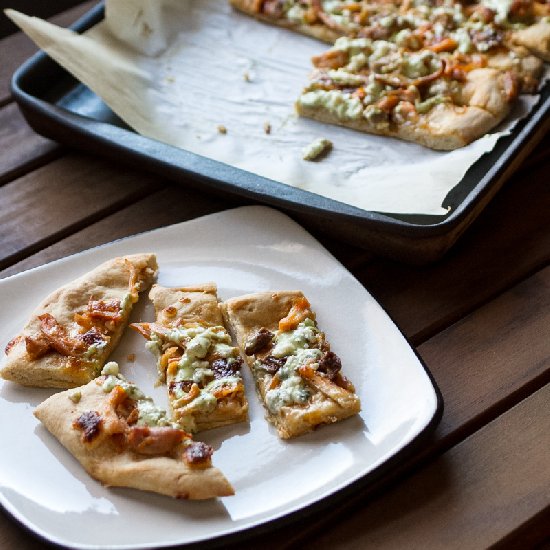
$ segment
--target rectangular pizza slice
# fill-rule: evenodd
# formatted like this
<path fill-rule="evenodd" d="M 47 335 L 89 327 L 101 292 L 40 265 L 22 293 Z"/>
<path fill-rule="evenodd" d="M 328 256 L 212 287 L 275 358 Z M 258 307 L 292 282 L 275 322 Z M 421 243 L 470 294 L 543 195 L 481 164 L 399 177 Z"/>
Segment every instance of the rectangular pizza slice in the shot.
<path fill-rule="evenodd" d="M 111 362 L 105 365 L 100 376 L 82 387 L 57 393 L 53 395 L 37 407 L 34 414 L 44 425 L 81 464 L 90 475 L 107 486 L 129 487 L 158 493 L 178 498 L 203 499 L 232 495 L 235 491 L 221 472 L 213 466 L 211 460 L 213 449 L 207 444 L 192 440 L 191 436 L 168 420 L 166 412 L 161 409 L 136 386 L 121 375 L 115 362 Z"/>
<path fill-rule="evenodd" d="M 34 312 L 20 334 L 11 340 L 6 347 L 6 361 L 0 372 L 3 378 L 28 386 L 67 388 L 81 385 L 98 376 L 106 360 L 117 344 L 128 321 L 133 305 L 137 302 L 139 293 L 149 288 L 157 273 L 157 262 L 154 254 L 135 254 L 110 260 L 54 292 L 45 299 Z"/>
<path fill-rule="evenodd" d="M 186 430 L 196 432 L 244 421 L 248 419 L 248 405 L 240 372 L 242 361 L 238 348 L 232 345 L 231 338 L 224 326 L 223 319 L 216 294 L 217 290 L 213 283 L 194 287 L 170 288 L 155 285 L 151 288 L 150 297 L 155 307 L 156 323 L 140 323 L 131 326 L 147 338 L 147 348 L 156 355 L 160 381 L 167 384 L 169 400 L 173 418 Z"/>
<path fill-rule="evenodd" d="M 517 79 L 512 72 L 502 71 L 485 66 L 483 59 L 454 52 L 440 52 L 427 48 L 416 51 L 410 51 L 391 42 L 364 38 L 339 38 L 331 49 L 313 60 L 316 67 L 309 84 L 298 99 L 296 107 L 299 114 L 319 121 L 343 126 L 368 133 L 395 137 L 440 150 L 452 150 L 463 146 L 484 135 L 504 119 L 519 91 Z"/>
<path fill-rule="evenodd" d="M 360 402 L 353 385 L 341 372 L 341 360 L 332 352 L 323 332 L 319 329 L 309 303 L 301 291 L 284 291 L 257 293 L 234 298 L 222 303 L 224 314 L 236 337 L 255 379 L 257 391 L 265 406 L 267 420 L 274 425 L 280 437 L 286 439 L 306 433 L 322 425 L 336 422 L 356 414 L 360 411 Z"/>

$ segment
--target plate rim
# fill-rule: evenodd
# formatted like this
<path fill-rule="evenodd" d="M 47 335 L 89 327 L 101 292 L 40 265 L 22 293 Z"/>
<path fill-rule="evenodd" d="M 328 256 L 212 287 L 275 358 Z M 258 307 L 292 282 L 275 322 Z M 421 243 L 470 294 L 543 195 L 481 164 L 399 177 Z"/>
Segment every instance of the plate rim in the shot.
<path fill-rule="evenodd" d="M 255 525 L 247 526 L 209 538 L 185 542 L 161 542 L 154 545 L 148 544 L 118 544 L 111 547 L 119 549 L 165 548 L 175 545 L 182 548 L 218 548 L 226 544 L 245 542 L 253 538 L 318 516 L 321 512 L 337 504 L 340 512 L 348 509 L 358 499 L 367 495 L 378 488 L 377 482 L 384 481 L 382 486 L 391 481 L 394 475 L 417 465 L 414 462 L 399 469 L 401 465 L 421 447 L 442 418 L 444 407 L 442 394 L 431 372 L 413 345 L 386 310 L 375 298 L 371 296 L 392 323 L 418 361 L 427 377 L 434 399 L 434 408 L 426 418 L 426 422 L 411 439 L 408 443 L 371 470 L 324 497 L 305 505 L 300 505 L 294 510 L 277 517 L 263 521 Z M 315 242 L 318 248 L 350 276 L 370 295 L 367 288 L 328 250 L 304 228 L 285 214 L 267 206 L 259 205 L 232 208 L 173 224 L 149 230 L 101 244 L 57 259 L 12 275 L 0 280 L 0 286 L 33 272 L 48 268 L 53 265 L 77 258 L 81 255 L 105 248 L 111 245 L 204 219 L 244 210 L 264 210 L 273 211 L 283 217 Z M 70 545 L 56 539 L 33 524 L 13 506 L 0 491 L 0 505 L 7 514 L 34 537 L 60 548 L 79 548 L 85 550 L 93 548 L 107 548 L 107 546 L 95 544 Z"/>

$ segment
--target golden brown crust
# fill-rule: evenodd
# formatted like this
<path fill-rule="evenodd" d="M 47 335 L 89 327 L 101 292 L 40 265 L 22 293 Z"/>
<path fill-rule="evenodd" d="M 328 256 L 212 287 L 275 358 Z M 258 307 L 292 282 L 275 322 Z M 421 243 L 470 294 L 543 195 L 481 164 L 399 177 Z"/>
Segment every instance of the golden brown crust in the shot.
<path fill-rule="evenodd" d="M 131 308 L 127 307 L 122 320 L 110 334 L 109 344 L 95 357 L 95 361 L 87 361 L 82 358 L 63 355 L 53 350 L 38 358 L 32 358 L 28 353 L 25 338 L 37 339 L 41 335 L 41 322 L 39 317 L 45 314 L 50 315 L 62 326 L 67 326 L 74 322 L 74 315 L 87 309 L 89 299 L 100 300 L 118 300 L 123 301 L 129 292 L 132 276 L 137 274 L 136 283 L 140 292 L 148 289 L 157 273 L 157 262 L 154 254 L 136 254 L 117 258 L 108 261 L 49 295 L 36 309 L 22 331 L 18 341 L 7 354 L 6 362 L 0 373 L 3 378 L 28 386 L 67 388 L 78 386 L 87 382 L 99 374 L 106 359 L 116 346 L 127 323 Z"/>
<path fill-rule="evenodd" d="M 304 434 L 322 425 L 337 422 L 360 412 L 360 402 L 355 393 L 332 382 L 324 376 L 311 371 L 303 381 L 310 387 L 312 394 L 307 403 L 300 405 L 289 405 L 281 407 L 278 412 L 272 412 L 266 405 L 266 419 L 276 427 L 279 437 L 286 439 Z M 301 291 L 279 291 L 251 294 L 231 299 L 221 304 L 226 321 L 235 335 L 239 345 L 243 351 L 250 337 L 263 327 L 275 333 L 279 326 L 279 321 L 287 316 L 296 302 L 305 298 Z M 265 406 L 267 392 L 272 387 L 274 376 L 260 369 L 253 368 L 257 357 L 244 355 L 255 379 L 257 391 Z"/>
<path fill-rule="evenodd" d="M 213 467 L 202 468 L 194 468 L 186 464 L 184 460 L 167 456 L 147 456 L 138 454 L 127 449 L 122 450 L 116 440 L 108 435 L 103 437 L 99 436 L 96 444 L 92 445 L 83 442 L 82 432 L 74 427 L 74 423 L 85 413 L 96 410 L 104 420 L 108 418 L 109 400 L 110 394 L 103 391 L 99 378 L 78 389 L 81 396 L 77 404 L 69 397 L 77 390 L 68 390 L 53 395 L 37 407 L 34 414 L 45 426 L 82 465 L 90 475 L 107 486 L 129 487 L 158 493 L 176 498 L 205 499 L 234 494 L 233 488 L 219 470 Z"/>
<path fill-rule="evenodd" d="M 214 283 L 189 287 L 169 288 L 154 284 L 149 295 L 154 305 L 156 314 L 156 322 L 166 327 L 181 326 L 190 323 L 198 323 L 205 326 L 224 326 L 223 319 L 217 296 L 217 289 Z M 193 402 L 183 403 L 175 397 L 174 393 L 169 393 L 169 399 L 172 415 L 175 420 L 181 422 L 187 429 L 197 432 L 246 421 L 248 417 L 248 405 L 242 380 L 227 397 L 217 399 L 216 407 L 210 411 L 194 408 Z M 177 371 L 169 369 L 166 372 L 166 382 L 169 387 L 177 381 Z"/>
<path fill-rule="evenodd" d="M 511 37 L 513 43 L 526 48 L 535 55 L 546 61 L 550 61 L 550 22 L 542 20 L 524 29 L 514 31 Z"/>

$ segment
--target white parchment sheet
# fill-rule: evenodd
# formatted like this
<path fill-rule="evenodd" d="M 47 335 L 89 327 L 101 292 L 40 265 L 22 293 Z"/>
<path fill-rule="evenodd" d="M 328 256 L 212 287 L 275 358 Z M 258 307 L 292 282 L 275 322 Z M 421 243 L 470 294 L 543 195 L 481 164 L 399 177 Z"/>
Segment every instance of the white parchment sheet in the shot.
<path fill-rule="evenodd" d="M 523 96 L 517 108 L 499 133 L 488 135 L 461 149 L 450 152 L 439 152 L 394 139 L 369 135 L 296 117 L 293 104 L 305 85 L 311 70 L 311 57 L 326 50 L 328 46 L 316 40 L 264 24 L 233 10 L 226 0 L 107 0 L 106 19 L 82 36 L 40 20 L 11 12 L 11 16 L 38 45 L 103 99 L 117 115 L 140 134 L 302 189 L 368 210 L 399 213 L 444 214 L 443 199 L 481 155 L 493 148 L 499 136 L 506 132 L 535 103 L 536 97 Z M 334 145 L 332 152 L 320 162 L 307 162 L 302 159 L 302 148 L 320 136 L 330 139 Z M 217 130 L 220 124 L 228 130 L 224 135 Z M 266 123 L 272 128 L 268 135 L 263 128 Z"/>

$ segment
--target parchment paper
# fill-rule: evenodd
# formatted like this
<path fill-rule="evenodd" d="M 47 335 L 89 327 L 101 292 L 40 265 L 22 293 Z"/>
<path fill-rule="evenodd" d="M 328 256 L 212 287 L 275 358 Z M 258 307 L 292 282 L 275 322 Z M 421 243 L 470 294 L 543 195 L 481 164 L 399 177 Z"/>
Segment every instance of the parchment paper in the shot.
<path fill-rule="evenodd" d="M 293 104 L 306 83 L 311 67 L 310 58 L 329 48 L 324 43 L 264 24 L 234 11 L 225 0 L 106 0 L 106 19 L 83 35 L 11 11 L 7 14 L 48 54 L 102 98 L 117 115 L 140 134 L 302 189 L 368 210 L 398 213 L 444 214 L 443 199 L 482 154 L 492 149 L 500 136 L 508 132 L 516 121 L 527 113 L 537 96 L 523 96 L 514 111 L 497 133 L 485 136 L 466 147 L 450 152 L 439 152 L 390 138 L 369 135 L 296 117 Z M 302 161 L 301 149 L 319 137 L 329 138 L 334 144 L 334 150 L 320 162 Z M 228 130 L 225 135 L 218 131 L 220 124 Z M 271 126 L 271 134 L 266 134 L 264 124 Z"/>

